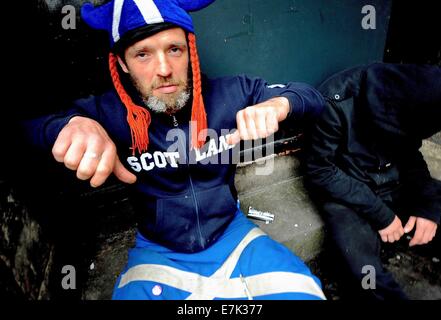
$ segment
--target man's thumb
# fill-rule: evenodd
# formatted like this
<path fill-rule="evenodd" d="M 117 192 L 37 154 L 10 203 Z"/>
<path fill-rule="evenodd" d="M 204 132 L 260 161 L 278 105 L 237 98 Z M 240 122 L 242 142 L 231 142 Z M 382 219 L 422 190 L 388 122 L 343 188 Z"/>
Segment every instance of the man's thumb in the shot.
<path fill-rule="evenodd" d="M 115 164 L 113 171 L 113 172 L 118 179 L 123 182 L 130 184 L 136 182 L 136 176 L 130 172 L 125 168 L 121 162 L 118 157 L 116 157 Z"/>
<path fill-rule="evenodd" d="M 414 227 L 416 222 L 416 218 L 415 216 L 411 216 L 406 224 L 404 228 L 404 232 L 407 233 L 409 233 Z"/>

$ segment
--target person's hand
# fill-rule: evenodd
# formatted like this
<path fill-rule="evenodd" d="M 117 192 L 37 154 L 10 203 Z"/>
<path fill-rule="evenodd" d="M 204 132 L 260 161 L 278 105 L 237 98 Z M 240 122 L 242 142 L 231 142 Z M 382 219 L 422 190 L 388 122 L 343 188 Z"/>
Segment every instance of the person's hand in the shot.
<path fill-rule="evenodd" d="M 437 224 L 430 220 L 421 217 L 411 216 L 408 221 L 404 229 L 405 233 L 409 233 L 416 225 L 416 229 L 414 235 L 409 244 L 409 246 L 420 245 L 429 243 L 434 237 L 436 233 L 437 228 Z"/>
<path fill-rule="evenodd" d="M 259 104 L 251 106 L 239 111 L 236 115 L 237 129 L 233 134 L 227 136 L 227 143 L 233 145 L 238 143 L 242 140 L 252 140 L 260 138 L 266 138 L 278 130 L 278 123 L 286 119 L 289 112 L 289 102 L 287 98 L 283 97 L 276 97 Z"/>
<path fill-rule="evenodd" d="M 52 149 L 52 153 L 56 161 L 63 163 L 69 169 L 76 171 L 76 175 L 79 179 L 84 180 L 90 179 L 90 183 L 92 187 L 97 187 L 103 184 L 110 174 L 114 173 L 117 178 L 123 182 L 132 183 L 136 182 L 136 177 L 124 167 L 118 158 L 115 145 L 101 125 L 97 122 L 88 118 L 77 116 L 72 118 L 64 128 L 60 132 Z"/>
<path fill-rule="evenodd" d="M 383 229 L 378 231 L 380 235 L 383 242 L 389 242 L 391 243 L 399 240 L 404 233 L 404 229 L 403 229 L 401 220 L 396 215 L 393 221 L 390 225 Z"/>

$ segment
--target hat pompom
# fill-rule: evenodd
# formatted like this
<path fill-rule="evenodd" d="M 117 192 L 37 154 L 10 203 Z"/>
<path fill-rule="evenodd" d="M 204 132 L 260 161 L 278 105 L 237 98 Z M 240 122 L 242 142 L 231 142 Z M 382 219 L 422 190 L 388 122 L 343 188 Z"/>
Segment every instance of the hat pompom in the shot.
<path fill-rule="evenodd" d="M 95 29 L 102 30 L 107 30 L 112 29 L 112 19 L 108 18 L 113 16 L 113 2 L 107 3 L 101 6 L 94 7 L 94 5 L 88 2 L 84 4 L 81 8 L 81 16 L 84 21 L 91 27 Z"/>

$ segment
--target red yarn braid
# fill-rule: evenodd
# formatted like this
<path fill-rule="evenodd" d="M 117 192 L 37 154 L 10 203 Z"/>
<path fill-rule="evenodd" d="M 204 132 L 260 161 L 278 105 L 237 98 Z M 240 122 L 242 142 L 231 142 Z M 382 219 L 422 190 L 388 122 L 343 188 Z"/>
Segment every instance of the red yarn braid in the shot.
<path fill-rule="evenodd" d="M 206 113 L 202 96 L 202 89 L 200 67 L 199 58 L 197 53 L 196 40 L 195 36 L 192 32 L 188 34 L 189 44 L 189 49 L 192 69 L 193 79 L 193 103 L 192 110 L 191 121 L 196 124 L 196 130 L 191 130 L 191 142 L 192 148 L 200 149 L 204 144 L 206 139 L 207 133 L 207 120 Z"/>
<path fill-rule="evenodd" d="M 151 117 L 149 112 L 143 107 L 136 105 L 123 87 L 120 78 L 117 67 L 117 59 L 114 54 L 110 53 L 109 58 L 109 65 L 111 77 L 115 88 L 121 100 L 127 109 L 127 120 L 131 129 L 132 145 L 132 154 L 135 155 L 136 149 L 141 154 L 147 150 L 149 142 L 148 132 L 148 128 L 151 122 Z"/>

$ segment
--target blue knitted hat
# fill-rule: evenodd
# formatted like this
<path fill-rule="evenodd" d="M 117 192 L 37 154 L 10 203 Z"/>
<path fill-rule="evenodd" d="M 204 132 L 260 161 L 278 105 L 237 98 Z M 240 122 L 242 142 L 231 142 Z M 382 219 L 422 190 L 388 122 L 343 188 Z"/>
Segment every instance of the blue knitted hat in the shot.
<path fill-rule="evenodd" d="M 142 27 L 166 22 L 176 25 L 191 33 L 195 33 L 192 19 L 188 12 L 200 10 L 204 8 L 216 0 L 113 0 L 96 8 L 90 3 L 85 3 L 81 9 L 81 15 L 84 21 L 90 26 L 95 29 L 104 30 L 109 33 L 111 47 L 113 47 L 127 32 L 135 30 Z"/>

